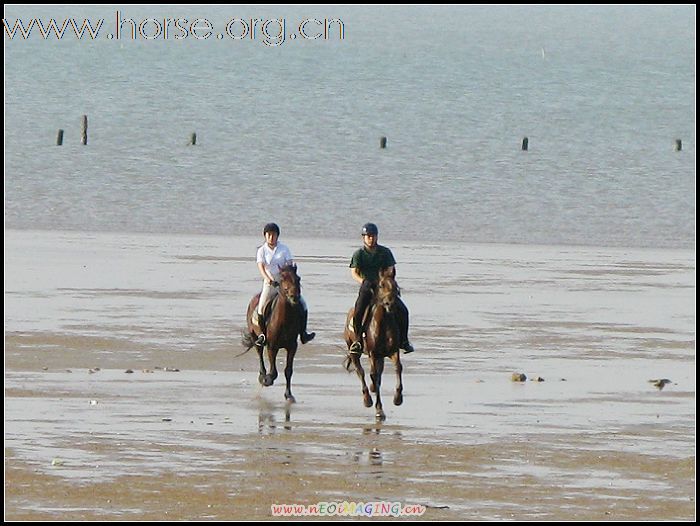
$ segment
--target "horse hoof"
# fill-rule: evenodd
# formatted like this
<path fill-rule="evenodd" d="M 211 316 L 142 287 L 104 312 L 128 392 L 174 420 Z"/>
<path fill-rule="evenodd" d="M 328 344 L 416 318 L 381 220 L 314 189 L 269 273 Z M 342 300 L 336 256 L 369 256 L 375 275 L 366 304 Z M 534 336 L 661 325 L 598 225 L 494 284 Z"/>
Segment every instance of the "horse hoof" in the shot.
<path fill-rule="evenodd" d="M 384 412 L 381 410 L 376 412 L 375 417 L 377 421 L 384 421 L 386 420 L 386 416 Z"/>
<path fill-rule="evenodd" d="M 271 375 L 267 375 L 264 377 L 263 384 L 265 386 L 272 386 L 274 382 L 274 380 Z"/>
<path fill-rule="evenodd" d="M 397 393 L 394 397 L 393 401 L 394 405 L 398 406 L 402 404 L 403 402 L 403 397 L 401 393 Z"/>
<path fill-rule="evenodd" d="M 265 385 L 264 381 L 266 377 L 261 374 L 259 374 L 258 381 L 261 385 Z"/>
<path fill-rule="evenodd" d="M 288 403 L 296 403 L 295 397 L 293 395 L 289 394 L 290 395 L 285 394 L 285 399 L 286 399 Z"/>
<path fill-rule="evenodd" d="M 368 408 L 371 407 L 372 407 L 373 403 L 372 398 L 368 396 L 364 399 L 364 406 Z"/>

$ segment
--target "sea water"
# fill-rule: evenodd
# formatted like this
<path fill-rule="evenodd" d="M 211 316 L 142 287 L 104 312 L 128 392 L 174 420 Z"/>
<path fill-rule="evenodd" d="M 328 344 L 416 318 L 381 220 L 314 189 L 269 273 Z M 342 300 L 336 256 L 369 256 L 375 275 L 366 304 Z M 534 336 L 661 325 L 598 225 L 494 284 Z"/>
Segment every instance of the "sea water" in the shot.
<path fill-rule="evenodd" d="M 264 222 L 278 221 L 285 236 L 357 238 L 363 222 L 378 222 L 383 240 L 445 241 L 673 248 L 695 247 L 695 6 L 409 6 L 207 7 L 179 6 L 76 7 L 14 6 L 5 11 L 5 228 L 200 234 L 258 235 Z M 97 36 L 78 38 L 69 25 L 62 37 L 42 37 L 36 26 L 26 38 L 8 33 L 19 18 L 26 27 L 34 17 L 47 25 L 52 16 L 59 25 L 72 17 L 76 23 L 103 21 Z M 88 145 L 80 145 L 82 115 L 88 115 Z M 56 146 L 57 130 L 65 129 L 64 146 Z M 528 152 L 520 149 L 524 136 L 530 140 Z"/>

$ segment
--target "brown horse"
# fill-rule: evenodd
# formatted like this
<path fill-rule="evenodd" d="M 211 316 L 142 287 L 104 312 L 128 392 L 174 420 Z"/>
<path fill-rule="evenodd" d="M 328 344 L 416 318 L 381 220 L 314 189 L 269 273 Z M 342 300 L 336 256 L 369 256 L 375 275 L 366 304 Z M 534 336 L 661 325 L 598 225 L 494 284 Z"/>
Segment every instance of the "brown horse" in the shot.
<path fill-rule="evenodd" d="M 376 292 L 365 319 L 364 326 L 364 351 L 369 357 L 371 386 L 368 390 L 359 355 L 349 354 L 344 363 L 346 369 L 350 371 L 352 365 L 361 381 L 364 404 L 367 408 L 372 406 L 372 400 L 369 389 L 376 394 L 375 415 L 378 420 L 385 420 L 380 391 L 385 358 L 391 358 L 395 366 L 397 378 L 397 383 L 393 401 L 394 405 L 401 405 L 403 401 L 402 368 L 399 350 L 400 336 L 398 320 L 395 305 L 399 295 L 399 288 L 394 278 L 394 273 L 390 271 L 380 271 L 380 277 Z M 354 331 L 349 327 L 353 317 L 354 309 L 350 309 L 347 317 L 344 335 L 348 350 L 354 340 Z"/>
<path fill-rule="evenodd" d="M 290 265 L 281 269 L 277 287 L 279 291 L 266 309 L 266 340 L 264 345 L 260 346 L 255 343 L 261 331 L 259 327 L 253 323 L 252 318 L 256 310 L 260 297 L 259 293 L 251 299 L 247 309 L 247 333 L 244 333 L 242 342 L 247 352 L 255 345 L 260 359 L 259 383 L 265 386 L 271 386 L 278 376 L 276 359 L 279 349 L 285 349 L 287 353 L 285 372 L 286 384 L 285 399 L 293 403 L 295 399 L 291 391 L 291 380 L 293 372 L 293 363 L 298 344 L 297 339 L 300 332 L 302 318 L 300 300 L 300 278 L 296 272 L 296 266 Z M 267 372 L 263 356 L 264 347 L 267 348 L 267 354 L 270 371 Z"/>

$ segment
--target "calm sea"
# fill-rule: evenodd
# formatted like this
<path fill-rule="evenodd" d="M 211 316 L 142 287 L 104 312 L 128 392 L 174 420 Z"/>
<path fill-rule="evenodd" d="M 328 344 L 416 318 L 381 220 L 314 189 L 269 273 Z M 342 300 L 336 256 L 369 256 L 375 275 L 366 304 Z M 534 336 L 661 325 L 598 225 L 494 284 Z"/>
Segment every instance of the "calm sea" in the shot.
<path fill-rule="evenodd" d="M 695 6 L 485 7 L 257 7 L 129 6 L 121 7 L 6 7 L 5 23 L 48 18 L 105 21 L 96 40 L 76 38 L 69 29 L 62 39 L 43 39 L 35 27 L 29 39 L 5 37 L 5 228 L 256 235 L 272 219 L 282 226 L 283 236 L 354 238 L 365 221 L 378 222 L 383 239 L 688 248 L 695 247 Z M 208 39 L 157 36 L 158 20 L 205 18 L 214 29 Z M 245 33 L 244 19 L 285 19 L 286 41 L 275 46 L 267 46 L 258 26 L 255 40 Z M 114 38 L 118 9 L 122 18 L 143 22 L 144 38 Z M 344 24 L 344 39 L 339 38 L 339 24 L 331 25 L 328 39 L 292 38 L 302 20 L 308 35 L 320 34 L 318 21 L 338 19 Z M 89 115 L 88 146 L 80 145 L 81 115 Z M 56 146 L 57 129 L 65 129 L 64 146 Z M 281 24 L 270 23 L 267 34 L 277 35 Z M 235 19 L 230 34 L 223 37 L 226 23 Z M 529 151 L 520 150 L 523 137 L 529 138 Z M 197 133 L 197 146 L 187 145 L 191 134 Z M 682 139 L 682 152 L 674 151 L 675 140 Z M 380 137 L 387 136 L 387 148 L 380 149 Z"/>

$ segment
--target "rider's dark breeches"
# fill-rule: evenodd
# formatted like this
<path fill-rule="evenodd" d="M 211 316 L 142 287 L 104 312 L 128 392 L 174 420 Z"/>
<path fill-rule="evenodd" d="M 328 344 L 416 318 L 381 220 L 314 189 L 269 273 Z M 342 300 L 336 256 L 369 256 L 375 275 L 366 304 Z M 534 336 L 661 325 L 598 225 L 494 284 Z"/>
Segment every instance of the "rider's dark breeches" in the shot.
<path fill-rule="evenodd" d="M 401 344 L 408 342 L 409 316 L 408 310 L 406 306 L 399 296 L 396 299 L 396 310 L 398 317 L 398 322 L 400 334 Z"/>
<path fill-rule="evenodd" d="M 373 282 L 368 280 L 364 280 L 359 290 L 358 296 L 355 304 L 353 321 L 356 339 L 357 342 L 361 339 L 362 329 L 362 323 L 365 311 L 372 300 L 376 284 Z"/>

